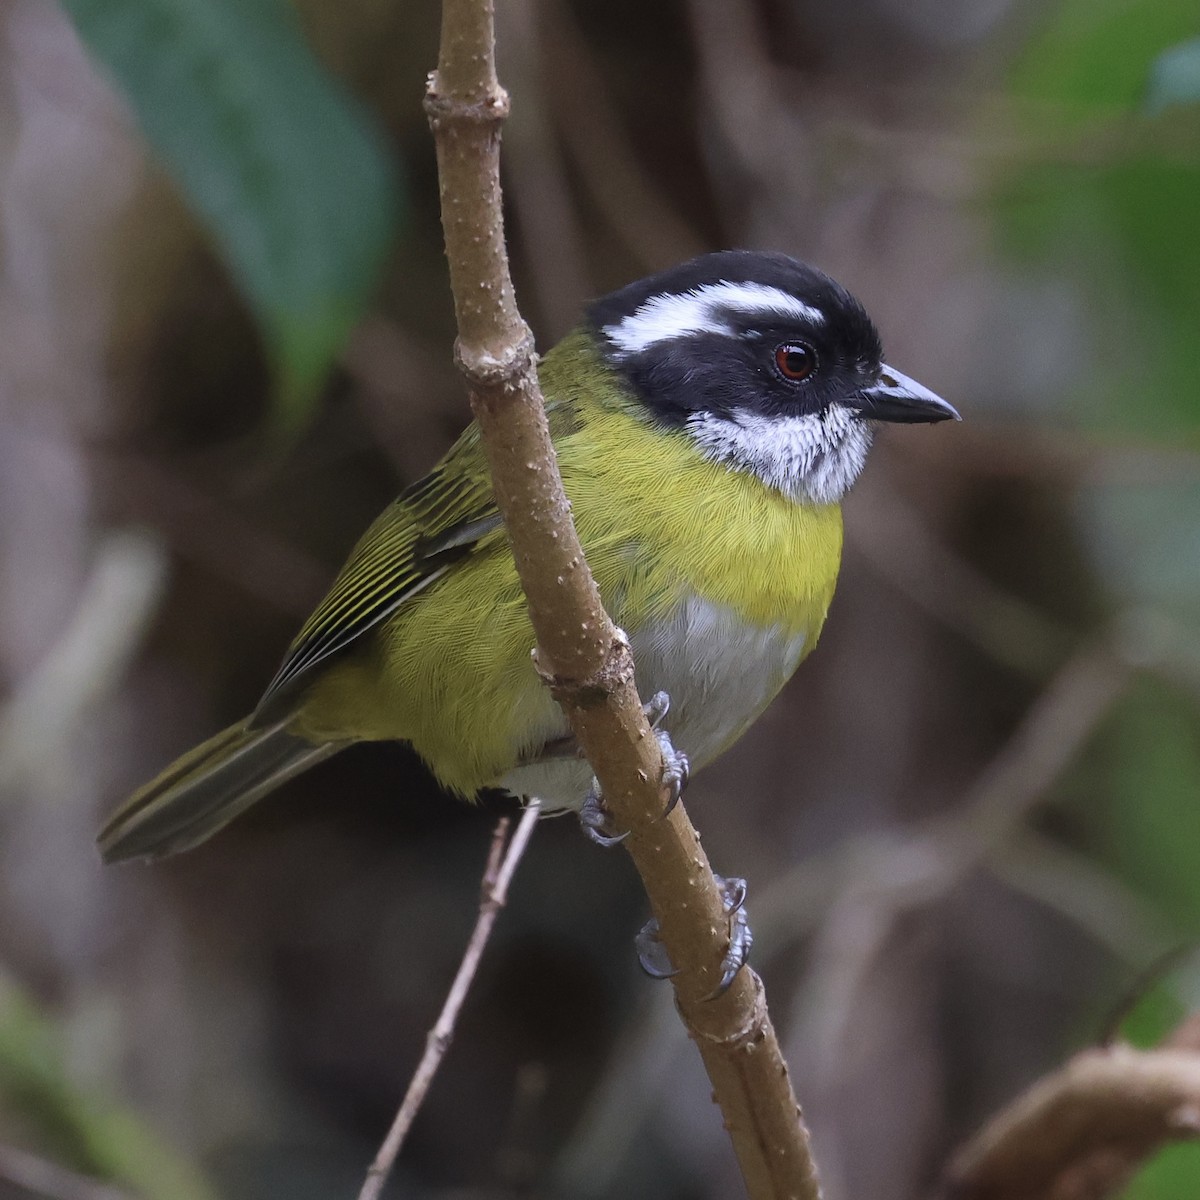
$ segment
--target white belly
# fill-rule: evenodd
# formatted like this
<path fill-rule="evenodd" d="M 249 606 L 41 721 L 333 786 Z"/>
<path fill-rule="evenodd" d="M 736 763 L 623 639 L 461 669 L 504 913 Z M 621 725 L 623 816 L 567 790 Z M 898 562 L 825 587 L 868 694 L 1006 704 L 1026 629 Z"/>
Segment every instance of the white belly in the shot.
<path fill-rule="evenodd" d="M 802 659 L 807 638 L 778 628 L 749 625 L 726 608 L 694 596 L 678 608 L 670 620 L 630 634 L 639 691 L 644 701 L 660 690 L 668 692 L 672 706 L 662 725 L 668 730 L 677 749 L 687 754 L 694 770 L 704 766 L 741 735 L 777 693 Z M 538 797 L 547 809 L 580 807 L 591 781 L 591 768 L 579 759 L 561 758 L 521 766 L 504 777 L 500 785 L 515 794 Z M 556 723 L 560 735 L 567 732 L 560 714 Z"/>

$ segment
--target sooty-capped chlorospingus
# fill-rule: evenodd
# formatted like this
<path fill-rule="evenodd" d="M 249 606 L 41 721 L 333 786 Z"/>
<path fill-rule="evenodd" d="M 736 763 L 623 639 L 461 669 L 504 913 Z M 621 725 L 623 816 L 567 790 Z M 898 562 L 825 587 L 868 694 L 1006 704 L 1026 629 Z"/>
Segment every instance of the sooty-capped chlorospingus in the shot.
<path fill-rule="evenodd" d="M 834 591 L 842 546 L 841 500 L 861 472 L 877 422 L 933 422 L 958 416 L 948 403 L 885 363 L 878 333 L 861 305 L 833 279 L 783 254 L 730 251 L 706 255 L 618 290 L 590 305 L 580 326 L 544 356 L 539 373 L 560 470 L 585 552 L 608 611 L 631 640 L 641 695 L 666 693 L 671 703 L 659 726 L 694 769 L 714 759 L 746 730 L 817 642 Z M 530 661 L 534 638 L 500 516 L 494 505 L 478 430 L 473 423 L 431 473 L 407 489 L 371 526 L 298 636 L 254 713 L 177 760 L 115 812 L 98 839 L 107 861 L 159 856 L 193 847 L 290 777 L 358 740 L 397 739 L 411 743 L 445 788 L 468 797 L 488 786 L 539 799 L 546 810 L 584 808 L 592 781 L 589 765 L 574 751 L 564 717 Z"/>

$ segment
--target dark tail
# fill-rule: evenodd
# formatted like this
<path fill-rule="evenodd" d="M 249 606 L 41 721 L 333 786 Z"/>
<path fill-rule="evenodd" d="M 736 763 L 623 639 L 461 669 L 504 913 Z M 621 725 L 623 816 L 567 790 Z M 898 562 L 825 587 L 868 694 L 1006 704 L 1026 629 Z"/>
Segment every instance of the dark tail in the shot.
<path fill-rule="evenodd" d="M 314 744 L 289 732 L 282 723 L 264 728 L 248 728 L 244 722 L 231 727 L 180 757 L 156 778 L 138 790 L 112 815 L 97 839 L 105 862 L 166 856 L 200 844 L 280 784 L 346 746 L 345 742 Z"/>

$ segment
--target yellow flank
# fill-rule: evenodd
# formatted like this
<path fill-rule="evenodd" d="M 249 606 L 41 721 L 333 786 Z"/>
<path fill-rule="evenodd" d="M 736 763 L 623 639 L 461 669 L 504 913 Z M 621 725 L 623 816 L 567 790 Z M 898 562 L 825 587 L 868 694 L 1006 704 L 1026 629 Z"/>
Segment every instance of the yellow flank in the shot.
<path fill-rule="evenodd" d="M 684 433 L 654 428 L 636 402 L 614 390 L 600 395 L 572 387 L 566 380 L 604 378 L 598 367 L 565 369 L 572 358 L 595 353 L 577 332 L 548 354 L 540 371 L 563 478 L 584 548 L 612 618 L 628 631 L 661 621 L 691 595 L 730 609 L 748 623 L 805 635 L 808 650 L 815 644 L 832 597 L 841 556 L 842 524 L 838 506 L 798 505 L 751 476 L 708 461 Z M 560 726 L 558 710 L 533 671 L 530 655 L 534 639 L 502 528 L 493 532 L 435 583 L 402 603 L 393 614 L 321 673 L 307 693 L 291 727 L 310 739 L 400 739 L 412 742 L 443 784 L 467 796 L 495 781 Z M 447 468 L 474 476 L 484 470 L 473 426 L 448 455 Z M 404 523 L 404 508 L 394 505 L 387 516 Z"/>

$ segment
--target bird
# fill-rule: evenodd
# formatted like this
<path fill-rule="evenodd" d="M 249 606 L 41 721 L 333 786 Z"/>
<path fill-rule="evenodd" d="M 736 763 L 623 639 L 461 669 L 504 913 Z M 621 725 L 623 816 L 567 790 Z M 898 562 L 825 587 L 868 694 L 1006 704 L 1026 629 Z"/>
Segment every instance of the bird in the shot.
<path fill-rule="evenodd" d="M 632 646 L 637 684 L 659 733 L 675 787 L 734 743 L 772 700 L 819 639 L 835 589 L 842 549 L 841 501 L 862 472 L 878 425 L 960 419 L 954 406 L 885 362 L 878 331 L 861 303 L 828 275 L 783 253 L 727 249 L 706 254 L 620 288 L 588 305 L 579 324 L 541 358 L 538 372 L 563 483 L 603 603 Z M 530 653 L 536 643 L 502 520 L 495 504 L 477 424 L 472 423 L 431 472 L 407 488 L 370 526 L 293 642 L 254 712 L 175 761 L 116 810 L 97 837 L 105 861 L 159 858 L 200 844 L 283 782 L 358 741 L 397 740 L 411 744 L 445 790 L 469 798 L 490 787 L 540 802 L 544 811 L 576 810 L 604 841 L 602 801 L 559 707 L 537 675 Z"/>

